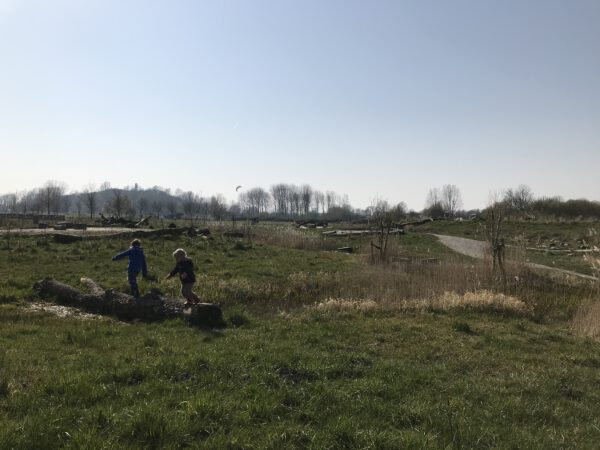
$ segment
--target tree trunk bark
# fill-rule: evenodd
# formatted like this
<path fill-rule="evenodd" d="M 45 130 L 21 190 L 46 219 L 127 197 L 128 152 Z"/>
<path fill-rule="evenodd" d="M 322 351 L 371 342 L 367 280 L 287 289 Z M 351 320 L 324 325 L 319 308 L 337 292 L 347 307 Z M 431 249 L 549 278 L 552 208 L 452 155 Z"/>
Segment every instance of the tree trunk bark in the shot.
<path fill-rule="evenodd" d="M 122 320 L 138 320 L 150 322 L 174 318 L 180 318 L 200 327 L 225 327 L 220 306 L 216 304 L 202 303 L 184 309 L 181 301 L 166 297 L 157 289 L 153 289 L 147 294 L 139 298 L 110 289 L 105 290 L 90 278 L 82 278 L 81 282 L 86 288 L 88 292 L 83 292 L 69 285 L 48 278 L 34 283 L 34 288 L 41 298 L 54 301 L 60 304 L 80 308 L 95 313 L 106 315 L 112 315 Z"/>

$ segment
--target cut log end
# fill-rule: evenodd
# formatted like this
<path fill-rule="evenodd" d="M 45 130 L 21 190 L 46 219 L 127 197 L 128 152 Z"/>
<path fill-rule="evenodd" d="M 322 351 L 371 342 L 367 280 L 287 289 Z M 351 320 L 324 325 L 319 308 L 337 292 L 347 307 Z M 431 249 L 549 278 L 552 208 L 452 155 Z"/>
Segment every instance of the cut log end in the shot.
<path fill-rule="evenodd" d="M 95 282 L 91 279 L 86 277 L 82 277 L 80 280 L 81 284 L 85 286 L 92 295 L 97 295 L 101 296 L 105 295 L 105 290 L 101 287 Z"/>

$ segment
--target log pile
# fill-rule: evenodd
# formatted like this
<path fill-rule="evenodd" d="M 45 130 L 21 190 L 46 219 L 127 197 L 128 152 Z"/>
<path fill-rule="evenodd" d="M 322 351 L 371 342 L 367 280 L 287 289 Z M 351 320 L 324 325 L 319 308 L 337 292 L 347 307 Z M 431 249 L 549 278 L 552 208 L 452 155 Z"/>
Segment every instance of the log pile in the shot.
<path fill-rule="evenodd" d="M 115 226 L 131 228 L 147 227 L 149 224 L 151 216 L 144 217 L 138 221 L 132 220 L 127 219 L 123 217 L 116 217 L 112 216 L 110 217 L 106 217 L 101 213 L 99 213 L 100 218 L 95 221 L 102 226 Z"/>
<path fill-rule="evenodd" d="M 166 297 L 157 289 L 153 289 L 147 294 L 139 298 L 110 289 L 106 291 L 94 281 L 88 278 L 82 278 L 81 282 L 88 292 L 81 291 L 71 286 L 49 278 L 34 283 L 34 288 L 40 298 L 64 305 L 78 308 L 98 314 L 115 316 L 121 320 L 140 320 L 146 322 L 152 322 L 175 318 L 183 319 L 196 326 L 216 328 L 225 326 L 220 306 L 212 303 L 201 303 L 184 309 L 182 301 Z"/>
<path fill-rule="evenodd" d="M 299 220 L 295 221 L 295 226 L 299 228 L 308 228 L 312 229 L 317 228 L 324 228 L 328 227 L 328 223 L 327 221 L 315 220 Z"/>

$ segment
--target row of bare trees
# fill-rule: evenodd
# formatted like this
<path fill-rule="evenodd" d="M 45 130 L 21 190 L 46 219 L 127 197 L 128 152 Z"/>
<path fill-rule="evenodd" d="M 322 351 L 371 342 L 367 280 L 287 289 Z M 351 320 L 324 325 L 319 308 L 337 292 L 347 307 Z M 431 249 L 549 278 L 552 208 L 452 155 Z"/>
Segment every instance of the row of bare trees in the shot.
<path fill-rule="evenodd" d="M 41 187 L 28 191 L 20 193 L 11 193 L 0 196 L 0 211 L 6 212 L 27 214 L 25 213 L 48 214 L 57 214 L 69 208 L 70 206 L 69 200 L 65 198 L 66 186 L 64 183 L 53 181 L 48 181 Z"/>
<path fill-rule="evenodd" d="M 273 214 L 283 218 L 308 216 L 310 214 L 321 214 L 338 209 L 338 215 L 352 212 L 347 196 L 341 196 L 332 191 L 322 192 L 306 184 L 300 186 L 282 183 L 273 186 L 268 190 L 258 187 L 241 191 L 237 202 L 228 205 L 227 201 L 221 194 L 205 197 L 192 191 L 176 191 L 173 196 L 169 189 L 164 189 L 156 186 L 150 189 L 141 189 L 137 184 L 121 189 L 111 187 L 110 183 L 105 182 L 98 188 L 90 184 L 78 192 L 66 193 L 67 189 L 64 183 L 49 181 L 41 187 L 30 191 L 0 195 L 0 212 L 28 214 L 75 213 L 79 216 L 88 215 L 91 219 L 101 212 L 118 218 L 151 215 L 158 217 L 214 218 L 220 220 L 228 216 L 247 216 L 252 217 Z"/>
<path fill-rule="evenodd" d="M 588 218 L 600 218 L 600 202 L 583 199 L 576 199 L 564 200 L 560 197 L 545 197 L 535 198 L 534 194 L 529 186 L 522 184 L 515 188 L 504 189 L 502 193 L 497 195 L 497 199 L 494 203 L 501 203 L 507 217 L 511 217 L 518 216 L 530 218 L 535 216 L 561 218 L 567 219 Z"/>
<path fill-rule="evenodd" d="M 128 218 L 148 216 L 175 218 L 179 217 L 223 220 L 227 217 L 249 217 L 272 216 L 282 218 L 296 218 L 325 215 L 331 220 L 344 220 L 354 218 L 357 212 L 351 207 L 347 196 L 338 194 L 333 191 L 320 191 L 306 184 L 300 185 L 281 183 L 273 185 L 268 189 L 257 187 L 240 191 L 237 202 L 229 203 L 221 194 L 205 197 L 191 191 L 176 191 L 173 195 L 170 190 L 155 186 L 149 189 L 143 189 L 137 184 L 121 189 L 114 188 L 106 181 L 98 188 L 90 184 L 80 191 L 67 194 L 67 187 L 63 182 L 48 181 L 43 185 L 29 191 L 0 195 L 0 213 L 44 214 L 75 213 L 79 216 L 87 215 L 92 219 L 99 213 Z M 568 218 L 589 217 L 600 217 L 600 203 L 583 199 L 565 201 L 558 197 L 544 197 L 536 199 L 531 189 L 525 184 L 515 188 L 505 189 L 499 199 L 506 208 L 506 215 L 523 217 L 548 216 Z M 422 215 L 451 218 L 468 215 L 465 211 L 461 211 L 462 201 L 460 190 L 455 185 L 447 184 L 439 188 L 430 189 Z M 368 210 L 358 212 L 363 216 L 371 214 Z"/>
<path fill-rule="evenodd" d="M 497 196 L 497 200 L 493 203 L 501 203 L 507 217 L 519 217 L 546 216 L 571 219 L 580 218 L 600 218 L 600 202 L 583 199 L 576 199 L 564 200 L 560 197 L 547 197 L 535 198 L 533 191 L 528 185 L 522 184 L 514 188 L 503 189 Z M 435 217 L 453 218 L 461 214 L 462 201 L 460 190 L 454 185 L 447 184 L 440 188 L 433 188 L 428 193 L 423 214 Z"/>
<path fill-rule="evenodd" d="M 321 192 L 306 184 L 299 186 L 292 184 L 280 183 L 272 186 L 268 191 L 260 187 L 251 188 L 240 193 L 238 198 L 240 211 L 247 215 L 261 215 L 271 212 L 280 217 L 304 217 L 314 214 L 324 214 L 337 207 L 344 207 L 351 209 L 347 196 L 341 196 L 332 191 Z"/>
<path fill-rule="evenodd" d="M 440 217 L 455 217 L 462 206 L 462 197 L 459 188 L 456 186 L 451 184 L 447 184 L 440 188 L 432 188 L 428 193 L 424 212 L 428 215 Z"/>

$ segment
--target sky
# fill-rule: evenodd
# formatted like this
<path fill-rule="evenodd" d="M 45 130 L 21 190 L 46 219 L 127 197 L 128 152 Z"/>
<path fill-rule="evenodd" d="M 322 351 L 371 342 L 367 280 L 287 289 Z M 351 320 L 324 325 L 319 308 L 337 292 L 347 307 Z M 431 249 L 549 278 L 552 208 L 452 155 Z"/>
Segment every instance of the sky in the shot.
<path fill-rule="evenodd" d="M 0 194 L 30 189 L 52 180 L 63 181 L 71 191 L 108 181 L 114 186 L 159 186 L 191 190 L 205 197 L 219 193 L 235 201 L 235 186 L 268 188 L 275 183 L 305 184 L 347 195 L 352 206 L 363 208 L 378 200 L 404 202 L 415 211 L 423 208 L 429 189 L 454 183 L 461 191 L 464 209 L 485 207 L 492 193 L 526 183 L 536 196 L 600 199 L 600 0 L 361 0 L 0 0 Z"/>

